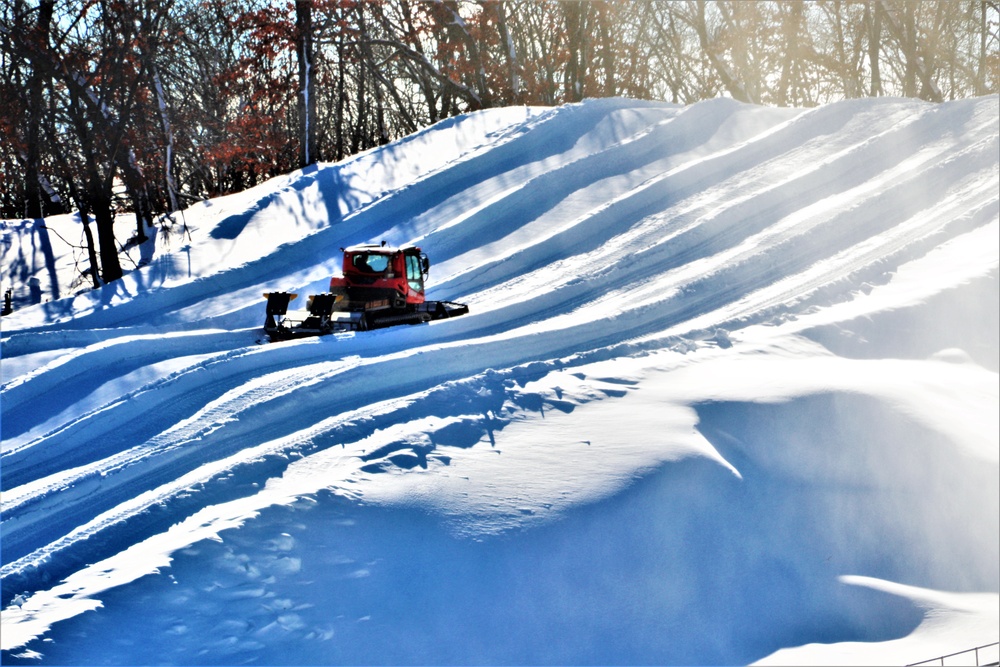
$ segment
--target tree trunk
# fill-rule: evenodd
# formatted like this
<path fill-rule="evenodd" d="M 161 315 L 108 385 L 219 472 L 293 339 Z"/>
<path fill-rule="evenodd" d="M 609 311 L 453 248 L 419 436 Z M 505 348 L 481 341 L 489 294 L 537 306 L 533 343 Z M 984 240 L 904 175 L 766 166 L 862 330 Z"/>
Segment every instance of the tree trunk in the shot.
<path fill-rule="evenodd" d="M 799 100 L 799 86 L 798 73 L 796 64 L 801 56 L 799 46 L 799 31 L 803 10 L 801 0 L 792 0 L 781 8 L 787 11 L 780 12 L 782 32 L 784 36 L 785 50 L 782 60 L 781 71 L 776 93 L 777 106 L 795 105 Z"/>
<path fill-rule="evenodd" d="M 299 157 L 300 168 L 312 164 L 317 160 L 316 151 L 316 101 L 315 88 L 316 74 L 314 66 L 314 56 L 312 18 L 312 0 L 296 0 L 296 47 L 298 58 L 298 111 L 300 144 Z"/>
<path fill-rule="evenodd" d="M 94 237 L 90 227 L 89 218 L 86 208 L 81 205 L 79 212 L 80 217 L 83 228 L 90 267 L 88 272 L 94 289 L 101 287 L 100 273 L 100 269 Z"/>
<path fill-rule="evenodd" d="M 867 52 L 871 76 L 869 96 L 876 97 L 883 95 L 879 58 L 881 47 L 881 3 L 877 0 L 868 0 L 865 5 L 865 22 L 868 27 L 868 45 Z"/>
<path fill-rule="evenodd" d="M 351 152 L 356 153 L 369 147 L 365 134 L 365 126 L 367 121 L 368 107 L 366 86 L 368 76 L 367 71 L 368 59 L 360 56 L 358 65 L 357 88 L 357 117 L 353 132 L 351 147 Z M 358 4 L 358 20 L 359 30 L 363 39 L 367 38 L 366 27 L 364 16 L 364 4 Z"/>
<path fill-rule="evenodd" d="M 97 230 L 102 272 L 101 276 L 104 283 L 109 283 L 122 277 L 123 273 L 119 261 L 117 241 L 114 234 L 114 217 L 111 206 L 112 202 L 111 195 L 102 184 L 91 183 L 88 187 L 88 202 L 93 211 Z"/>
<path fill-rule="evenodd" d="M 335 160 L 340 161 L 346 156 L 345 130 L 345 108 L 348 97 L 346 89 L 346 57 L 347 49 L 342 35 L 338 39 L 338 76 L 335 115 Z"/>
<path fill-rule="evenodd" d="M 980 0 L 979 7 L 979 38 L 980 38 L 975 87 L 975 93 L 977 96 L 986 94 L 987 90 L 986 85 L 986 73 L 988 53 L 987 48 L 987 0 Z"/>
<path fill-rule="evenodd" d="M 177 187 L 173 175 L 174 137 L 171 126 L 164 92 L 158 69 L 153 65 L 152 74 L 158 106 L 160 113 L 166 147 L 164 170 L 165 183 L 168 193 L 169 207 L 171 214 L 180 208 L 177 196 Z"/>
<path fill-rule="evenodd" d="M 27 154 L 25 169 L 25 218 L 42 218 L 43 213 L 40 164 L 41 160 L 40 131 L 44 111 L 43 88 L 47 76 L 47 68 L 42 65 L 40 59 L 34 59 L 31 66 L 32 70 L 28 86 L 28 118 L 26 144 Z M 48 49 L 50 27 L 54 6 L 54 0 L 40 0 L 37 23 L 33 32 L 28 38 L 36 41 L 36 49 Z"/>
<path fill-rule="evenodd" d="M 152 227 L 153 221 L 153 215 L 145 180 L 135 158 L 135 154 L 129 149 L 129 156 L 130 163 L 128 167 L 122 164 L 122 178 L 132 201 L 136 223 L 136 241 L 140 243 L 145 242 L 148 238 L 146 234 L 146 227 Z"/>
<path fill-rule="evenodd" d="M 100 275 L 100 269 L 93 234 L 91 230 L 87 216 L 81 212 L 81 216 L 90 264 L 90 270 L 89 272 L 94 290 L 101 286 Z"/>
<path fill-rule="evenodd" d="M 498 30 L 505 56 L 508 73 L 508 84 L 510 88 L 510 103 L 518 105 L 523 103 L 523 97 L 519 63 L 516 49 L 507 25 L 506 10 L 503 0 L 498 0 L 496 7 Z"/>
<path fill-rule="evenodd" d="M 603 96 L 612 97 L 617 94 L 617 87 L 615 67 L 615 41 L 612 31 L 609 26 L 609 15 L 610 10 L 607 2 L 601 1 L 597 6 L 596 14 L 602 45 L 602 64 L 605 76 L 603 90 Z"/>
<path fill-rule="evenodd" d="M 585 49 L 586 39 L 586 16 L 589 9 L 588 5 L 577 0 L 564 0 L 562 5 L 564 10 L 568 53 L 564 81 L 564 94 L 567 102 L 580 102 L 585 96 L 586 59 Z"/>

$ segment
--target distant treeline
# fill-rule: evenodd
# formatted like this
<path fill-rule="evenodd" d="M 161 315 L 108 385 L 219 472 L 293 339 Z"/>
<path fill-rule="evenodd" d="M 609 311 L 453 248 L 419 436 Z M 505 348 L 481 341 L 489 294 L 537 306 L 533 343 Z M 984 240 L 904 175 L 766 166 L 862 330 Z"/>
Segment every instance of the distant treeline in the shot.
<path fill-rule="evenodd" d="M 687 103 L 723 95 L 754 104 L 803 107 L 848 98 L 891 95 L 942 101 L 1000 91 L 1000 12 L 997 0 L 791 0 L 777 2 L 681 0 L 282 0 L 4 0 L 0 9 L 0 218 L 34 218 L 75 209 L 87 213 L 98 231 L 95 242 L 88 224 L 83 229 L 96 285 L 122 275 L 110 223 L 116 210 L 135 212 L 137 242 L 158 216 L 180 209 L 192 201 L 245 189 L 265 179 L 317 161 L 336 160 L 395 139 L 446 117 L 476 109 L 513 105 L 556 105 L 592 97 L 621 96 Z"/>

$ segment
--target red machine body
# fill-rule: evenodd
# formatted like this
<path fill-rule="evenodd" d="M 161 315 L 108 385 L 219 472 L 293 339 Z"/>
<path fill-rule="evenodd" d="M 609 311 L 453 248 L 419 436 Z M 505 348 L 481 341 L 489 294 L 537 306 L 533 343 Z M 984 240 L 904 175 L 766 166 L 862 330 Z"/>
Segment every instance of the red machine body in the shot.
<path fill-rule="evenodd" d="M 388 308 L 398 311 L 406 310 L 406 306 L 425 303 L 424 283 L 429 267 L 429 260 L 419 247 L 411 246 L 402 249 L 383 245 L 359 245 L 344 249 L 342 276 L 331 278 L 329 292 L 337 296 L 338 310 L 374 310 Z"/>

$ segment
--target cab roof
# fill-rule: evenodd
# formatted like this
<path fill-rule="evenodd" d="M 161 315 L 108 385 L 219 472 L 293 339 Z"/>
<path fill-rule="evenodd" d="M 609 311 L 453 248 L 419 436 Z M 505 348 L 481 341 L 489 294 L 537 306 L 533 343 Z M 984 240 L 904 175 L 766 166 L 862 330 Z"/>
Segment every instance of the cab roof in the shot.
<path fill-rule="evenodd" d="M 353 253 L 362 252 L 391 255 L 403 251 L 414 249 L 420 250 L 416 246 L 410 245 L 399 247 L 381 244 L 358 244 L 341 249 L 346 253 Z"/>

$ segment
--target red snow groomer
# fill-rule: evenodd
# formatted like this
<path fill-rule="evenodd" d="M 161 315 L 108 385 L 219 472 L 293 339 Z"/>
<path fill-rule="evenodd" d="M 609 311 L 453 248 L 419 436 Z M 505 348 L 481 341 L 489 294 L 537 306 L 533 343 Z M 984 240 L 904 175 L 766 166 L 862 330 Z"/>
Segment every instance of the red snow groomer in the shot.
<path fill-rule="evenodd" d="M 306 311 L 288 311 L 289 302 L 297 297 L 296 293 L 274 292 L 265 294 L 267 302 L 264 330 L 272 341 L 327 334 L 345 331 L 363 331 L 401 324 L 415 324 L 462 315 L 470 312 L 467 305 L 446 301 L 425 301 L 424 285 L 429 269 L 429 260 L 419 247 L 412 246 L 397 248 L 381 243 L 352 246 L 344 249 L 342 276 L 331 277 L 329 292 L 309 296 Z"/>

